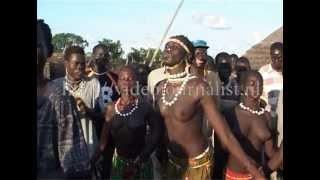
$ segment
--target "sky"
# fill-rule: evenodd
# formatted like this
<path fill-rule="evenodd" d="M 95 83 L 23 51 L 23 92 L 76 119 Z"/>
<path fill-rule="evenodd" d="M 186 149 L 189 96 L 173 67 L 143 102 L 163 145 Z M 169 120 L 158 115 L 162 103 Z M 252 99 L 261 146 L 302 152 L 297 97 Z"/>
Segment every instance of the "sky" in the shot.
<path fill-rule="evenodd" d="M 120 40 L 125 53 L 129 52 L 131 47 L 140 48 L 158 47 L 168 25 L 181 0 L 37 0 L 37 15 L 38 19 L 44 19 L 46 23 L 50 26 L 53 35 L 59 33 L 73 33 L 81 36 L 89 42 L 89 47 L 85 48 L 86 52 L 90 52 L 97 43 L 104 38 L 115 40 Z M 169 31 L 167 38 L 174 35 L 186 35 L 191 41 L 199 39 L 206 40 L 209 46 L 208 54 L 214 56 L 218 53 L 224 51 L 230 53 L 235 53 L 241 56 L 251 47 L 262 40 L 274 31 L 281 27 L 283 23 L 283 0 L 185 0 Z M 163 50 L 164 45 L 160 46 Z"/>

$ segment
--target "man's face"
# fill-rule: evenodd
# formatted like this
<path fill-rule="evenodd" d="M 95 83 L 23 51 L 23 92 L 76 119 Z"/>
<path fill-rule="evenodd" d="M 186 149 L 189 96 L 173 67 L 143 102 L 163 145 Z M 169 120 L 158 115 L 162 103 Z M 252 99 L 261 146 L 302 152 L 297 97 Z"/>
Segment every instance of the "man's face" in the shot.
<path fill-rule="evenodd" d="M 178 44 L 174 42 L 168 42 L 165 46 L 165 47 L 163 55 L 163 64 L 170 67 L 175 65 L 179 63 L 186 57 L 186 51 Z"/>
<path fill-rule="evenodd" d="M 221 81 L 226 82 L 229 78 L 231 74 L 231 65 L 228 63 L 220 63 L 218 66 L 218 73 L 221 80 Z"/>
<path fill-rule="evenodd" d="M 84 75 L 85 69 L 85 57 L 83 55 L 79 54 L 71 54 L 69 58 L 66 62 L 66 68 L 68 72 L 69 75 L 75 80 L 80 80 L 83 75 Z"/>
<path fill-rule="evenodd" d="M 207 61 L 207 49 L 205 48 L 196 48 L 195 51 L 195 60 L 194 65 L 195 63 L 196 67 L 204 67 Z"/>
<path fill-rule="evenodd" d="M 279 71 L 282 70 L 283 62 L 283 54 L 282 49 L 275 49 L 271 51 L 271 56 L 272 64 L 273 68 Z"/>
<path fill-rule="evenodd" d="M 109 52 L 105 50 L 102 48 L 98 48 L 93 52 L 93 56 L 92 54 L 93 57 L 91 66 L 92 65 L 93 67 L 92 68 L 96 71 L 98 71 L 100 69 L 105 69 L 106 66 L 109 62 L 109 57 L 110 59 Z"/>

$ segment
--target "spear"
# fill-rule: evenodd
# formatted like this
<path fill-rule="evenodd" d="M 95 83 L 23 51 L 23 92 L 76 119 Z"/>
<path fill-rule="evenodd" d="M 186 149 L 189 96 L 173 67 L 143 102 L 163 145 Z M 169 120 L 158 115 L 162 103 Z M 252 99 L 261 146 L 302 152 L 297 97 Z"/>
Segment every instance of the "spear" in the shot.
<path fill-rule="evenodd" d="M 151 68 L 154 61 L 157 54 L 158 54 L 162 44 L 163 44 L 163 42 L 165 39 L 172 25 L 174 20 L 178 13 L 180 9 L 183 4 L 184 0 L 181 0 L 180 4 L 179 5 L 174 14 L 174 15 L 171 20 L 163 36 L 159 45 L 159 46 L 154 53 L 152 58 L 149 64 L 149 68 L 150 66 Z"/>

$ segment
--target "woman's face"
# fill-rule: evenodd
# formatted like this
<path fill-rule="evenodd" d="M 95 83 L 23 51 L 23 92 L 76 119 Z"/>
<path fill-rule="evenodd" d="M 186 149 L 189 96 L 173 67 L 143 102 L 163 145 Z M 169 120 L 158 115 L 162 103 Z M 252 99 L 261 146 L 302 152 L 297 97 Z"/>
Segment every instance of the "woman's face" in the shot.
<path fill-rule="evenodd" d="M 246 97 L 253 100 L 259 100 L 261 95 L 262 95 L 263 87 L 263 83 L 257 76 L 251 75 L 247 78 L 245 85 L 245 92 L 247 95 Z"/>
<path fill-rule="evenodd" d="M 132 70 L 128 69 L 123 69 L 125 70 L 121 70 L 119 74 L 118 85 L 119 89 L 122 95 L 122 93 L 128 94 L 131 90 L 132 91 L 135 86 L 136 82 L 136 78 Z"/>

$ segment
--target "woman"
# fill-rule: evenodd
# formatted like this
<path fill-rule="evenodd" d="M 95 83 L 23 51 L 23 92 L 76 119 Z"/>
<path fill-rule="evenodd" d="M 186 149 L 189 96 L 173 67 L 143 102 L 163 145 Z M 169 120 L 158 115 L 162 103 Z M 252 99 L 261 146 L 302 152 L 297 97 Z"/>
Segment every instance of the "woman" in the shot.
<path fill-rule="evenodd" d="M 132 67 L 126 66 L 121 68 L 119 72 L 118 86 L 120 91 L 121 96 L 117 101 L 109 103 L 106 108 L 105 122 L 102 131 L 100 145 L 96 152 L 96 153 L 92 160 L 94 164 L 109 143 L 107 142 L 109 134 L 111 136 L 111 140 L 115 145 L 116 149 L 113 158 L 112 162 L 111 179 L 152 179 L 153 177 L 150 155 L 156 147 L 159 141 L 161 133 L 161 127 L 160 120 L 153 110 L 151 105 L 141 97 L 134 95 L 133 89 L 136 83 L 136 74 Z M 147 130 L 149 126 L 151 130 Z"/>
<path fill-rule="evenodd" d="M 259 106 L 260 97 L 263 89 L 263 80 L 261 74 L 257 71 L 250 70 L 245 72 L 241 77 L 240 86 L 243 96 L 241 103 L 235 107 L 225 111 L 224 114 L 227 121 L 235 136 L 238 140 L 245 152 L 258 164 L 262 166 L 266 176 L 270 175 L 270 169 L 267 165 L 266 158 L 272 156 L 274 152 L 272 138 L 270 128 L 270 115 Z M 244 167 L 233 155 L 229 155 L 227 162 L 227 168 L 225 174 L 225 180 L 234 180 L 240 178 L 244 180 L 253 178 Z M 267 157 L 264 156 L 266 152 Z"/>

